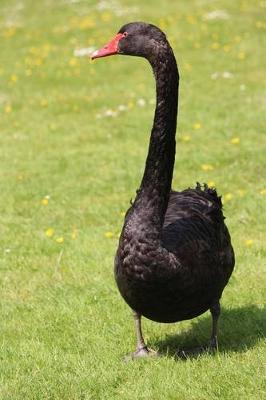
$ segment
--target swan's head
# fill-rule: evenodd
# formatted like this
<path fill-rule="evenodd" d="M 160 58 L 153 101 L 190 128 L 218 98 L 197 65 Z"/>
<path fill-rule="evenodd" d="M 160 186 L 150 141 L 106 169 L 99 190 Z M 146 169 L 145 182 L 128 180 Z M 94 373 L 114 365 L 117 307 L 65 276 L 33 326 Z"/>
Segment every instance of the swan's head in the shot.
<path fill-rule="evenodd" d="M 91 56 L 92 59 L 114 55 L 118 54 L 144 57 L 149 59 L 152 55 L 156 54 L 158 49 L 164 46 L 167 42 L 165 34 L 160 29 L 153 25 L 142 22 L 135 22 L 124 25 L 110 42 L 100 49 L 95 51 Z"/>

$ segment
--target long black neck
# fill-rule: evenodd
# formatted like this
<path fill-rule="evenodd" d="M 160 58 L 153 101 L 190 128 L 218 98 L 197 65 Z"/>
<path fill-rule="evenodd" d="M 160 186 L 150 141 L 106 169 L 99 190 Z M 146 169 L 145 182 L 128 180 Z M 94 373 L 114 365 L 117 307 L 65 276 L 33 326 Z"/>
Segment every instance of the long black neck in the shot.
<path fill-rule="evenodd" d="M 156 82 L 156 107 L 144 174 L 142 180 L 134 205 L 135 211 L 142 210 L 141 214 L 145 221 L 141 223 L 153 224 L 151 225 L 160 232 L 162 226 L 169 199 L 175 158 L 175 140 L 178 100 L 178 86 L 179 80 L 178 71 L 174 55 L 168 43 L 157 55 L 148 60 L 152 67 Z"/>

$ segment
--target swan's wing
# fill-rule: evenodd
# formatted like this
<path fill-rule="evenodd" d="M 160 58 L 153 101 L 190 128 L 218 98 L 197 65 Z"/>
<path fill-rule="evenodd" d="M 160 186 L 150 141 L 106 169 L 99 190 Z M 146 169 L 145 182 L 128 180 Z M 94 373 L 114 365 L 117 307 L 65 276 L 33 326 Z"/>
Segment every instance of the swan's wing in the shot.
<path fill-rule="evenodd" d="M 221 273 L 225 280 L 229 279 L 231 273 L 234 265 L 234 255 L 229 234 L 224 221 L 221 202 L 215 191 L 206 187 L 202 190 L 198 185 L 196 189 L 189 189 L 182 192 L 171 192 L 168 207 L 165 218 L 162 235 L 163 246 L 175 255 L 180 261 L 182 265 L 187 266 L 190 271 L 195 270 L 202 274 L 209 274 L 211 270 L 216 274 Z"/>

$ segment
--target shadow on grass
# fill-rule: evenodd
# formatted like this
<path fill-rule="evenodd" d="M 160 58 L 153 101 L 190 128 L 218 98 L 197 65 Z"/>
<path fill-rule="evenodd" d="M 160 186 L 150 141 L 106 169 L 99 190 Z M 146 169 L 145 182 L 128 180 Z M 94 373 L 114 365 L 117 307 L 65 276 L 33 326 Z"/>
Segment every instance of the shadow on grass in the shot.
<path fill-rule="evenodd" d="M 218 333 L 219 347 L 219 352 L 243 352 L 255 346 L 259 340 L 265 337 L 266 329 L 266 309 L 253 305 L 230 309 L 222 309 L 221 315 L 219 321 L 219 329 Z M 202 346 L 205 346 L 210 338 L 211 328 L 211 316 L 206 313 L 206 318 L 193 321 L 191 330 L 185 333 L 180 334 L 170 335 L 161 340 L 155 340 L 152 344 L 158 349 L 160 354 L 174 356 L 179 358 L 183 349 L 186 356 L 181 358 L 189 358 L 197 356 L 202 353 Z"/>

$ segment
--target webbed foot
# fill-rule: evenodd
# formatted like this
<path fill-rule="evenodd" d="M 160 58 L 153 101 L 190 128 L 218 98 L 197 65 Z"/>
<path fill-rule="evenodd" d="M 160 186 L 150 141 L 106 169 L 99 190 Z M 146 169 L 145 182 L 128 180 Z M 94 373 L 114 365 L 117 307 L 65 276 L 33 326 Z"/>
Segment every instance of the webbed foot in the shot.
<path fill-rule="evenodd" d="M 185 360 L 190 358 L 194 358 L 198 357 L 198 356 L 206 351 L 206 347 L 204 350 L 204 347 L 194 347 L 196 348 L 182 349 L 178 350 L 175 354 L 176 357 Z"/>
<path fill-rule="evenodd" d="M 212 336 L 210 340 L 209 344 L 207 348 L 207 350 L 214 353 L 218 351 L 218 342 L 216 334 L 215 336 Z"/>
<path fill-rule="evenodd" d="M 155 350 L 151 349 L 146 346 L 136 349 L 136 351 L 124 357 L 124 361 L 128 361 L 140 358 L 149 357 L 154 357 L 158 356 L 158 354 Z"/>
<path fill-rule="evenodd" d="M 188 349 L 180 349 L 175 355 L 179 358 L 185 359 L 198 357 L 198 356 L 203 354 L 210 353 L 215 354 L 218 350 L 218 344 L 217 337 L 213 336 L 207 345 Z"/>

